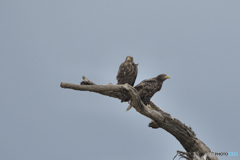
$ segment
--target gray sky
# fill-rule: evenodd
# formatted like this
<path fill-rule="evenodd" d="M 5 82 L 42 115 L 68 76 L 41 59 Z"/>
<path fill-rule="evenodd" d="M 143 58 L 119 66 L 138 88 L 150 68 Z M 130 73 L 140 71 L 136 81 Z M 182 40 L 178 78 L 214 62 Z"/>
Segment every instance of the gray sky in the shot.
<path fill-rule="evenodd" d="M 63 1 L 49 0 L 35 1 L 27 0 L 19 1 L 15 0 L 9 1 L 1 1 L 0 10 L 0 70 L 1 74 L 0 111 L 0 154 L 2 160 L 63 160 L 67 159 L 76 160 L 127 160 L 131 159 L 146 160 L 172 159 L 175 155 L 177 150 L 185 151 L 178 141 L 171 135 L 162 129 L 155 130 L 148 127 L 149 119 L 141 115 L 134 110 L 126 111 L 128 104 L 112 98 L 88 92 L 82 92 L 60 88 L 60 82 L 69 82 L 79 84 L 83 75 L 98 84 L 116 83 L 116 76 L 119 66 L 125 59 L 127 55 L 133 56 L 135 62 L 139 64 L 139 71 L 136 84 L 145 79 L 151 78 L 163 73 L 170 75 L 171 79 L 164 82 L 163 89 L 151 98 L 157 105 L 170 114 L 184 123 L 191 126 L 197 137 L 205 143 L 213 152 L 240 152 L 239 126 L 240 122 L 239 114 L 240 98 L 240 48 L 240 2 L 236 0 L 228 1 L 144 1 L 140 0 L 126 1 L 112 1 L 108 0 L 96 1 L 89 0 L 73 1 Z M 240 157 L 218 157 L 224 160 L 235 160 Z"/>

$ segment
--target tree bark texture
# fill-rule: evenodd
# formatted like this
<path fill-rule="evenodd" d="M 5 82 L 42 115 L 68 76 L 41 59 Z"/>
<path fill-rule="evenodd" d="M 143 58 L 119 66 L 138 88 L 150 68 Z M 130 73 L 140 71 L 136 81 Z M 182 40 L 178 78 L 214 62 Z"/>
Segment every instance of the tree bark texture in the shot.
<path fill-rule="evenodd" d="M 144 105 L 135 89 L 131 86 L 127 84 L 121 85 L 115 85 L 111 84 L 105 85 L 97 85 L 85 77 L 83 77 L 83 80 L 80 85 L 68 83 L 61 82 L 61 87 L 75 90 L 84 91 L 88 91 L 97 93 L 122 100 L 128 97 L 131 99 L 130 104 L 135 108 L 137 112 L 151 119 L 151 121 L 148 126 L 155 129 L 160 128 L 165 130 L 174 136 L 181 144 L 187 153 L 179 151 L 180 155 L 186 154 L 181 158 L 187 158 L 195 160 L 201 159 L 214 160 L 218 160 L 218 157 L 211 153 L 211 151 L 202 141 L 197 138 L 195 134 L 191 128 L 172 116 L 168 113 L 164 111 L 154 103 L 151 100 L 151 105 L 152 109 Z"/>

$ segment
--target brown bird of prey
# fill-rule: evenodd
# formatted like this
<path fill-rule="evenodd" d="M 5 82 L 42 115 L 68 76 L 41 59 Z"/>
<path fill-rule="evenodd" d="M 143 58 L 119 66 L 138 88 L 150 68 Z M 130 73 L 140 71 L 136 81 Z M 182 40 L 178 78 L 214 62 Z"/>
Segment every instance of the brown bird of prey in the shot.
<path fill-rule="evenodd" d="M 150 100 L 155 93 L 161 90 L 163 83 L 166 79 L 170 79 L 170 76 L 169 76 L 165 74 L 161 74 L 156 77 L 150 79 L 144 80 L 140 83 L 134 87 L 137 91 L 143 103 L 148 107 L 152 109 L 153 109 L 150 104 Z M 129 107 L 128 106 L 127 111 L 132 108 L 130 104 Z"/>
<path fill-rule="evenodd" d="M 133 57 L 131 56 L 127 56 L 125 60 L 126 61 L 122 63 L 119 68 L 118 73 L 116 77 L 116 78 L 118 82 L 117 84 L 123 84 L 127 83 L 132 86 L 134 85 L 138 72 L 138 64 L 135 64 L 133 60 Z"/>

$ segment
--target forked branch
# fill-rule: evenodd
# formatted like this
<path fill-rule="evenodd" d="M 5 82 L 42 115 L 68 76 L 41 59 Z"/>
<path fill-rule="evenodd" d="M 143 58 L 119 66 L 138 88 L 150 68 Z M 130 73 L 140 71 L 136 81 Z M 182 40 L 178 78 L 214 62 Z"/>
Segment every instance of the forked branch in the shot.
<path fill-rule="evenodd" d="M 136 110 L 138 112 L 152 120 L 148 127 L 157 128 L 161 128 L 165 130 L 171 134 L 180 142 L 183 147 L 187 152 L 184 154 L 182 154 L 186 152 L 177 151 L 182 158 L 186 158 L 196 160 L 200 158 L 204 158 L 210 160 L 218 160 L 218 158 L 212 154 L 210 149 L 200 140 L 196 136 L 190 127 L 184 124 L 180 121 L 164 111 L 151 101 L 151 105 L 152 109 L 144 105 L 135 89 L 131 86 L 127 84 L 121 85 L 115 85 L 111 84 L 105 85 L 97 85 L 85 77 L 83 77 L 83 80 L 80 85 L 68 83 L 61 82 L 61 87 L 71 89 L 82 91 L 87 91 L 94 92 L 111 97 L 120 99 L 121 100 L 127 97 L 131 99 L 130 103 Z"/>

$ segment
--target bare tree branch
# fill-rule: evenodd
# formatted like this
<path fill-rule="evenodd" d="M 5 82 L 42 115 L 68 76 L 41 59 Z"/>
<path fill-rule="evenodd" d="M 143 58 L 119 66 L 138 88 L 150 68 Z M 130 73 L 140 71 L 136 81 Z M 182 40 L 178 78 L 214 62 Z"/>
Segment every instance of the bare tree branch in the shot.
<path fill-rule="evenodd" d="M 106 85 L 97 85 L 85 77 L 84 76 L 80 86 L 75 84 L 61 82 L 61 87 L 71 89 L 82 91 L 87 91 L 94 92 L 111 97 L 120 99 L 121 100 L 128 96 L 131 100 L 130 105 L 132 105 L 136 110 L 138 112 L 152 120 L 148 127 L 157 128 L 161 128 L 165 130 L 171 134 L 180 142 L 183 147 L 187 152 L 186 154 L 182 154 L 186 152 L 177 151 L 181 158 L 183 158 L 196 160 L 200 157 L 204 158 L 204 154 L 208 160 L 219 160 L 215 155 L 211 154 L 211 150 L 200 140 L 196 136 L 191 127 L 187 126 L 177 119 L 173 117 L 168 113 L 164 111 L 151 101 L 151 105 L 152 109 L 144 105 L 135 89 L 131 86 L 127 84 L 121 85 L 114 85 L 110 84 Z"/>

